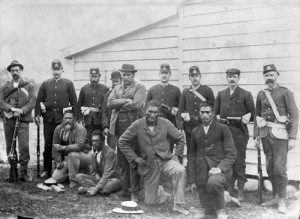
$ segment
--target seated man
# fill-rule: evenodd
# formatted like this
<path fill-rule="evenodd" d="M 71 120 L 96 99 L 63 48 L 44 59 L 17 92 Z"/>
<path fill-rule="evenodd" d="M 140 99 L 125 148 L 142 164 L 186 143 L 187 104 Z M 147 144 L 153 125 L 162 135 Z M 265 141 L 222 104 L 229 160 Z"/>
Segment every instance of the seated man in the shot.
<path fill-rule="evenodd" d="M 132 123 L 119 139 L 119 147 L 131 165 L 138 165 L 138 172 L 144 177 L 145 199 L 145 204 L 161 204 L 169 197 L 166 192 L 162 192 L 161 186 L 159 184 L 161 171 L 163 173 L 172 179 L 174 191 L 174 203 L 173 210 L 186 215 L 190 213 L 181 205 L 185 204 L 185 197 L 184 190 L 186 182 L 186 173 L 185 169 L 178 161 L 178 156 L 182 157 L 184 145 L 184 136 L 169 120 L 159 117 L 160 103 L 155 100 L 150 100 L 146 106 L 146 116 Z M 131 140 L 135 138 L 137 138 L 141 157 L 138 156 L 130 145 Z M 173 138 L 176 144 L 176 157 L 170 151 L 170 145 L 167 139 L 167 135 Z"/>
<path fill-rule="evenodd" d="M 76 178 L 80 185 L 81 185 L 78 190 L 78 194 L 82 195 L 86 193 L 92 197 L 98 193 L 105 195 L 118 191 L 120 188 L 120 183 L 119 174 L 115 171 L 116 161 L 116 155 L 113 149 L 105 145 L 104 141 L 99 130 L 95 130 L 92 134 L 92 145 L 94 153 L 90 159 L 91 163 L 91 172 L 90 170 L 91 175 L 83 174 L 77 174 Z"/>
<path fill-rule="evenodd" d="M 80 172 L 87 173 L 89 170 L 89 157 L 88 153 L 90 149 L 88 144 L 86 144 L 87 132 L 85 128 L 80 124 L 75 121 L 75 116 L 72 110 L 65 110 L 63 118 L 63 122 L 55 128 L 53 138 L 53 152 L 52 152 L 55 165 L 56 168 L 51 177 L 59 182 L 64 182 L 68 177 L 70 182 L 70 188 L 76 187 L 77 185 L 76 175 Z"/>
<path fill-rule="evenodd" d="M 198 192 L 202 209 L 202 213 L 207 215 L 214 214 L 216 209 L 218 219 L 224 219 L 228 217 L 225 211 L 224 198 L 224 187 L 227 180 L 229 180 L 232 173 L 231 167 L 236 158 L 236 151 L 231 133 L 227 125 L 219 123 L 213 119 L 214 117 L 213 106 L 207 102 L 200 103 L 200 109 L 199 113 L 202 123 L 202 124 L 192 130 L 190 151 L 188 159 L 190 163 L 189 167 L 190 175 L 188 180 L 191 185 L 191 190 L 195 195 L 197 189 Z"/>

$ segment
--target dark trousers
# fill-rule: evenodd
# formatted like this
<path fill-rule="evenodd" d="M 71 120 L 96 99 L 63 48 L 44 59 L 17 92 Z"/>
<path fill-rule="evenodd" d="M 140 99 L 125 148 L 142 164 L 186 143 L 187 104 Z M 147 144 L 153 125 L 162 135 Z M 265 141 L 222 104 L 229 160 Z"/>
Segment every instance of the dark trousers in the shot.
<path fill-rule="evenodd" d="M 286 196 L 286 187 L 288 182 L 287 171 L 287 162 L 288 144 L 288 140 L 278 139 L 274 137 L 269 133 L 266 137 L 262 138 L 261 138 L 263 146 L 263 148 L 266 158 L 266 167 L 268 175 L 272 184 L 273 190 L 273 195 L 274 197 L 277 193 L 279 196 L 279 198 L 285 198 Z"/>
<path fill-rule="evenodd" d="M 26 171 L 27 169 L 28 163 L 30 159 L 29 148 L 29 123 L 20 122 L 18 128 L 17 136 L 16 136 L 18 140 L 18 144 L 19 156 L 18 161 L 20 165 L 20 171 Z M 7 155 L 10 153 L 12 141 L 13 141 L 13 137 L 15 126 L 15 119 L 5 119 L 3 123 L 5 136 L 6 144 L 6 151 Z"/>
<path fill-rule="evenodd" d="M 224 199 L 224 187 L 226 183 L 227 178 L 226 178 L 225 174 L 221 173 L 209 177 L 206 185 L 199 185 L 197 186 L 201 207 L 205 209 L 206 212 L 209 212 L 225 208 Z"/>
<path fill-rule="evenodd" d="M 189 159 L 188 161 L 189 157 L 189 151 L 191 140 L 191 134 L 189 134 L 185 132 L 186 139 L 187 151 L 187 164 L 186 168 L 187 172 L 187 177 L 189 178 L 191 173 L 188 171 L 190 170 L 189 163 Z"/>
<path fill-rule="evenodd" d="M 240 134 L 236 134 L 232 132 L 232 134 L 235 146 L 237 153 L 237 157 L 232 167 L 233 172 L 231 180 L 231 184 L 234 185 L 235 180 L 237 180 L 237 186 L 242 189 L 247 181 L 246 174 L 245 176 L 246 162 L 245 163 L 246 155 L 246 151 L 248 140 L 245 136 Z"/>
<path fill-rule="evenodd" d="M 50 174 L 52 171 L 52 146 L 54 130 L 60 123 L 54 123 L 52 122 L 50 123 L 44 120 L 44 143 L 45 143 L 44 147 L 44 151 L 43 155 L 44 159 L 43 161 L 44 165 L 44 171 L 48 171 Z"/>
<path fill-rule="evenodd" d="M 126 192 L 130 190 L 131 192 L 135 192 L 138 191 L 140 177 L 137 170 L 137 167 L 132 167 L 132 166 L 127 160 L 125 156 L 122 152 L 117 143 L 117 158 L 118 166 L 120 166 L 121 171 L 120 175 L 121 189 Z M 128 118 L 127 113 L 120 113 L 116 123 L 116 134 L 117 140 L 123 134 L 130 125 L 131 123 Z M 137 152 L 138 148 L 137 139 L 134 139 L 131 143 L 131 147 Z"/>

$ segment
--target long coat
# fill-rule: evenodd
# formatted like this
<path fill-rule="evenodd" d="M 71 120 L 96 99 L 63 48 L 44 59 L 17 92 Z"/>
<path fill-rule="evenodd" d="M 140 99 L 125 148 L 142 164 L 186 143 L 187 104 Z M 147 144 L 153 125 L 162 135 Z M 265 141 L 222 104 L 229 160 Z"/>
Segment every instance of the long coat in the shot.
<path fill-rule="evenodd" d="M 189 158 L 188 159 L 190 164 L 189 166 L 190 170 L 189 179 L 188 178 L 189 183 L 195 183 L 198 185 L 206 185 L 208 178 L 208 173 L 211 168 L 216 167 L 220 168 L 221 170 L 226 176 L 230 177 L 232 173 L 231 167 L 234 162 L 236 158 L 236 151 L 231 133 L 227 126 L 216 121 L 213 121 L 210 126 L 207 134 L 206 135 L 202 124 L 199 126 L 192 130 Z"/>

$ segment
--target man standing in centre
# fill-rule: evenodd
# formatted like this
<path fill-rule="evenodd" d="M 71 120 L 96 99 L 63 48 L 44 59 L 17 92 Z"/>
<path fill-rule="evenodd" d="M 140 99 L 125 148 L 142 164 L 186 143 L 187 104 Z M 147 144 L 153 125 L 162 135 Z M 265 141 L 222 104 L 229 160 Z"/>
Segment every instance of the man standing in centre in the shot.
<path fill-rule="evenodd" d="M 116 86 L 111 93 L 108 99 L 108 107 L 112 109 L 110 128 L 111 133 L 116 135 L 117 139 L 124 133 L 131 123 L 143 116 L 142 107 L 146 97 L 146 90 L 144 85 L 138 83 L 134 80 L 135 74 L 137 71 L 134 65 L 128 64 L 123 64 L 120 70 L 122 72 L 123 78 L 122 84 Z M 123 196 L 128 198 L 131 194 L 131 200 L 138 202 L 138 198 L 137 194 L 139 181 L 139 177 L 136 168 L 132 168 L 132 165 L 128 162 L 126 158 L 117 144 L 117 161 L 119 166 L 121 166 L 121 174 L 120 178 L 121 184 L 121 188 L 123 192 Z M 137 149 L 136 141 L 131 141 L 132 148 Z"/>

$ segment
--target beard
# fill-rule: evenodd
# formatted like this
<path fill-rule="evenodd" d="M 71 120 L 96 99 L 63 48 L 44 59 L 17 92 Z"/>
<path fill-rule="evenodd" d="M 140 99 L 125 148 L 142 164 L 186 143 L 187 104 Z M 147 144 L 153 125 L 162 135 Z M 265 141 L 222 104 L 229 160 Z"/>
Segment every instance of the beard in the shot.
<path fill-rule="evenodd" d="M 64 125 L 64 129 L 67 130 L 71 130 L 71 129 L 73 126 L 73 124 L 71 123 L 65 123 Z"/>
<path fill-rule="evenodd" d="M 15 74 L 11 77 L 13 77 L 13 79 L 17 80 L 18 78 L 19 80 L 20 76 L 16 74 Z"/>

